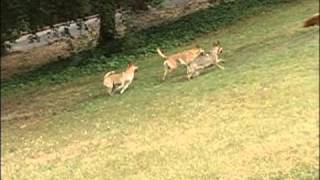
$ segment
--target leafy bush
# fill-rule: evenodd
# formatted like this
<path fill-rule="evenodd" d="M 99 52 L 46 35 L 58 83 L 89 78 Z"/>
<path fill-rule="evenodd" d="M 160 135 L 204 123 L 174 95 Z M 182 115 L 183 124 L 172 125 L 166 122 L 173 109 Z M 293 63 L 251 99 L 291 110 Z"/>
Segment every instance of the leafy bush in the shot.
<path fill-rule="evenodd" d="M 150 2 L 147 2 L 152 6 L 157 6 L 161 5 L 164 1 L 165 0 L 150 0 Z"/>
<path fill-rule="evenodd" d="M 243 16 L 255 13 L 257 11 L 249 11 L 250 9 L 259 8 L 266 8 L 269 6 L 285 2 L 287 0 L 239 0 L 228 3 L 221 3 L 220 5 L 208 8 L 183 17 L 176 21 L 163 24 L 159 26 L 131 34 L 120 41 L 123 45 L 123 48 L 121 52 L 110 55 L 103 52 L 105 50 L 97 49 L 92 49 L 81 52 L 73 57 L 68 58 L 59 62 L 49 64 L 37 70 L 18 76 L 13 77 L 13 79 L 7 82 L 2 83 L 2 87 L 1 91 L 5 92 L 14 88 L 43 84 L 60 83 L 71 80 L 75 77 L 105 71 L 110 68 L 114 69 L 122 66 L 132 59 L 137 59 L 142 55 L 154 54 L 157 47 L 168 50 L 181 45 L 181 44 L 189 42 L 204 33 L 214 31 L 237 20 Z"/>

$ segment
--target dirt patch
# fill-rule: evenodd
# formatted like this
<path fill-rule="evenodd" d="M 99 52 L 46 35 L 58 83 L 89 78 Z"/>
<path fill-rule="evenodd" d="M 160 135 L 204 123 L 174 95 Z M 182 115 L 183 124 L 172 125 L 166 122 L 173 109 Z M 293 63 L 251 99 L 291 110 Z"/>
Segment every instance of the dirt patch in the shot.
<path fill-rule="evenodd" d="M 88 146 L 93 143 L 89 141 L 83 141 L 81 142 L 72 144 L 62 149 L 61 151 L 47 154 L 45 153 L 40 153 L 34 158 L 29 158 L 25 161 L 29 164 L 43 164 L 59 159 L 59 161 L 64 161 L 72 158 L 77 156 L 77 155 L 81 154 L 81 151 L 85 149 L 83 148 Z"/>
<path fill-rule="evenodd" d="M 44 119 L 49 116 L 53 116 L 58 113 L 69 109 L 73 105 L 93 97 L 84 90 L 94 83 L 96 82 L 89 78 L 79 85 L 75 86 L 74 84 L 70 83 L 64 86 L 58 85 L 48 88 L 36 91 L 32 93 L 28 92 L 25 94 L 9 98 L 5 97 L 1 99 L 1 121 L 4 123 L 13 123 L 20 127 L 30 126 L 41 119 Z"/>
<path fill-rule="evenodd" d="M 96 41 L 92 36 L 88 37 L 84 36 L 72 40 L 70 39 L 63 39 L 50 45 L 42 46 L 31 49 L 27 51 L 16 52 L 5 56 L 1 58 L 1 82 L 7 81 L 11 79 L 15 75 L 19 75 L 36 69 L 46 64 L 55 62 L 70 56 L 72 53 L 76 53 L 82 50 L 95 46 Z"/>
<path fill-rule="evenodd" d="M 157 9 L 153 9 L 149 11 L 142 13 L 135 14 L 130 17 L 130 21 L 128 22 L 129 26 L 128 31 L 134 30 L 139 30 L 149 28 L 163 23 L 168 21 L 172 21 L 177 19 L 183 16 L 190 14 L 199 10 L 208 8 L 210 5 L 214 5 L 214 3 L 212 3 L 207 0 L 192 0 L 187 3 L 178 4 L 180 5 L 166 8 Z"/>
<path fill-rule="evenodd" d="M 13 76 L 15 75 L 24 73 L 35 69 L 50 62 L 58 61 L 60 59 L 57 57 L 67 57 L 70 53 L 68 52 L 66 43 L 61 42 L 50 46 L 45 46 L 32 49 L 31 51 L 25 52 L 16 53 L 7 55 L 8 56 L 1 57 L 1 82 L 8 80 Z"/>

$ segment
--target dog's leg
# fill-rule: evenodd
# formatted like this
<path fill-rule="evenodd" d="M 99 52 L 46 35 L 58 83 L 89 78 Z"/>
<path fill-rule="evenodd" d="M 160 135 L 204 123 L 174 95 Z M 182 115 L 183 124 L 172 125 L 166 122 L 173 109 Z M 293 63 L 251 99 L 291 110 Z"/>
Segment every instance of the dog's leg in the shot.
<path fill-rule="evenodd" d="M 124 94 L 123 93 L 128 87 L 131 83 L 133 81 L 129 81 L 122 89 L 120 92 L 120 94 Z"/>
<path fill-rule="evenodd" d="M 188 65 L 187 70 L 187 77 L 189 81 L 192 77 L 193 73 L 193 71 L 192 70 Z"/>
<path fill-rule="evenodd" d="M 164 72 L 162 80 L 165 80 L 169 70 L 168 69 L 166 66 L 164 69 Z"/>
<path fill-rule="evenodd" d="M 122 90 L 125 85 L 125 82 L 122 82 L 121 85 L 120 85 L 114 90 L 116 91 L 120 90 L 121 88 Z"/>
<path fill-rule="evenodd" d="M 190 80 L 190 70 L 188 65 L 187 68 L 187 79 Z"/>
<path fill-rule="evenodd" d="M 117 87 L 115 88 L 114 92 L 116 92 L 120 90 L 121 88 L 122 90 L 125 85 L 125 81 L 121 80 L 121 84 Z"/>
<path fill-rule="evenodd" d="M 215 64 L 217 67 L 223 70 L 224 68 L 224 67 L 218 64 Z"/>
<path fill-rule="evenodd" d="M 113 96 L 112 90 L 114 89 L 112 88 L 108 88 L 108 90 L 107 91 L 110 96 Z"/>
<path fill-rule="evenodd" d="M 225 60 L 223 59 L 218 59 L 217 63 L 221 62 L 225 62 Z"/>
<path fill-rule="evenodd" d="M 188 80 L 190 80 L 192 75 L 191 68 L 190 69 L 188 65 L 187 67 L 187 76 Z"/>

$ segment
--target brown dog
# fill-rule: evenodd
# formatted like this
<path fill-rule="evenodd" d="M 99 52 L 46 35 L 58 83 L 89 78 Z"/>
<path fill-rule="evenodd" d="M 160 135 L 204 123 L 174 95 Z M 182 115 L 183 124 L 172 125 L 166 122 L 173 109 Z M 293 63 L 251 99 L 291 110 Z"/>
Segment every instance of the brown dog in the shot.
<path fill-rule="evenodd" d="M 199 47 L 195 47 L 195 48 L 190 49 L 179 53 L 168 56 L 164 55 L 158 47 L 157 50 L 157 51 L 160 56 L 165 59 L 164 64 L 164 74 L 162 79 L 165 80 L 166 77 L 169 72 L 173 72 L 172 71 L 177 69 L 180 63 L 186 65 L 190 63 L 198 56 L 203 53 L 204 53 L 204 50 Z"/>
<path fill-rule="evenodd" d="M 187 78 L 190 80 L 192 77 L 197 76 L 199 75 L 201 70 L 205 69 L 212 66 L 216 66 L 220 68 L 220 69 L 224 69 L 223 66 L 222 66 L 218 64 L 222 61 L 219 57 L 219 55 L 223 52 L 223 48 L 220 45 L 219 41 L 215 42 L 217 43 L 213 43 L 212 50 L 211 48 L 210 54 L 204 54 L 200 55 L 193 61 L 189 64 L 187 66 Z"/>
<path fill-rule="evenodd" d="M 128 87 L 132 82 L 134 78 L 135 72 L 136 71 L 138 70 L 138 67 L 130 63 L 125 71 L 121 73 L 115 73 L 115 71 L 108 72 L 106 75 L 105 73 L 103 85 L 107 87 L 109 95 L 111 96 L 114 94 L 112 93 L 121 89 L 120 93 L 122 94 Z M 117 89 L 114 89 L 115 88 Z"/>
<path fill-rule="evenodd" d="M 304 23 L 303 27 L 308 27 L 316 25 L 320 26 L 319 25 L 319 13 L 316 14 L 309 18 L 304 21 Z"/>

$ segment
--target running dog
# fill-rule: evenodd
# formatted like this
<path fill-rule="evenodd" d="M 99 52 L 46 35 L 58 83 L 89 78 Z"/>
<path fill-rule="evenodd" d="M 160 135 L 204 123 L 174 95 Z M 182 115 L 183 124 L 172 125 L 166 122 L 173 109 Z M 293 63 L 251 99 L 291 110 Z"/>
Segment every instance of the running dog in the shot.
<path fill-rule="evenodd" d="M 220 45 L 219 41 L 215 42 L 217 43 L 213 43 L 213 46 L 211 51 L 210 54 L 203 54 L 199 55 L 196 59 L 189 64 L 187 66 L 187 77 L 189 81 L 191 78 L 199 75 L 201 70 L 207 68 L 211 66 L 216 66 L 220 68 L 220 69 L 224 69 L 224 67 L 220 66 L 219 63 L 223 61 L 220 58 L 219 60 L 219 55 L 223 52 L 223 48 Z"/>
<path fill-rule="evenodd" d="M 165 59 L 164 64 L 163 62 L 164 68 L 164 74 L 162 79 L 165 80 L 168 73 L 173 71 L 177 69 L 179 65 L 180 64 L 187 65 L 193 61 L 196 57 L 205 52 L 204 51 L 204 50 L 197 46 L 197 47 L 178 53 L 168 56 L 164 55 L 158 47 L 157 50 L 157 51 L 160 56 Z"/>
<path fill-rule="evenodd" d="M 115 73 L 115 71 L 112 71 L 105 74 L 104 78 L 103 85 L 107 87 L 108 90 L 107 90 L 110 96 L 113 96 L 113 93 L 119 90 L 121 90 L 120 93 L 121 95 L 125 91 L 132 82 L 134 78 L 135 73 L 138 69 L 138 66 L 136 66 L 131 63 L 130 63 L 125 71 L 121 73 Z"/>

